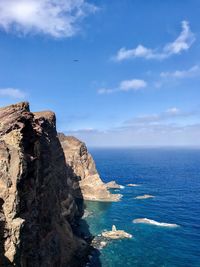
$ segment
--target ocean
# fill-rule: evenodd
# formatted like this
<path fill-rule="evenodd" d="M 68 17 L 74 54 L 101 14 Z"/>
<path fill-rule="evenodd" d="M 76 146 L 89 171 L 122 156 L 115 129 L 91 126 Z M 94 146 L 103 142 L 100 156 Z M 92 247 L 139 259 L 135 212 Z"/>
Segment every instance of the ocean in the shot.
<path fill-rule="evenodd" d="M 99 258 L 100 262 L 99 266 L 106 267 L 171 267 L 200 267 L 200 149 L 166 148 L 159 148 L 103 149 L 105 148 L 97 149 L 92 148 L 90 151 L 96 163 L 97 168 L 101 177 L 104 182 L 114 180 L 119 184 L 125 187 L 122 189 L 112 191 L 124 195 L 121 201 L 116 203 L 86 202 L 86 209 L 93 213 L 86 220 L 89 226 L 90 232 L 95 235 L 99 234 L 105 229 L 110 230 L 113 224 L 116 225 L 117 229 L 122 229 L 133 235 L 133 239 L 116 240 L 109 242 L 107 246 L 100 250 L 100 254 Z M 151 224 L 133 223 L 133 219 L 146 218 L 159 222 L 180 225 L 177 227 L 164 227 Z M 146 194 L 154 195 L 154 198 L 144 199 L 135 199 L 135 197 Z M 140 185 L 136 187 L 125 186 L 131 183 Z"/>

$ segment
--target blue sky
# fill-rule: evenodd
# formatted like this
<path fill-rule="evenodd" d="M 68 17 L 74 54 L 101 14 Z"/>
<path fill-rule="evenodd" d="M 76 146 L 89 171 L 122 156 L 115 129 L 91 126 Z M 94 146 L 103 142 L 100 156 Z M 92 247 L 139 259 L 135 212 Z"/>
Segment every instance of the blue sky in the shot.
<path fill-rule="evenodd" d="M 200 105 L 199 101 L 200 95 L 199 87 L 200 83 L 200 4 L 198 0 L 169 0 L 165 1 L 155 0 L 89 0 L 0 0 L 0 106 L 26 100 L 30 102 L 31 110 L 35 111 L 44 110 L 52 110 L 56 113 L 58 130 L 78 137 L 84 141 L 90 146 L 172 146 L 200 146 Z"/>

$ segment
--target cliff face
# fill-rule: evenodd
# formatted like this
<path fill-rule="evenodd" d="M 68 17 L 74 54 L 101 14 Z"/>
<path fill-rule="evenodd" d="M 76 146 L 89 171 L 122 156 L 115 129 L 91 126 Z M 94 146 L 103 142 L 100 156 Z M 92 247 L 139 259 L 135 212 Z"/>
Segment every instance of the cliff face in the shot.
<path fill-rule="evenodd" d="M 82 207 L 78 207 L 72 195 L 71 178 L 78 179 L 70 166 L 66 163 L 62 148 L 58 139 L 55 124 L 55 116 L 53 112 L 30 113 L 28 103 L 20 103 L 4 108 L 0 108 L 0 266 L 37 267 L 41 266 L 50 267 L 54 267 L 81 266 L 80 259 L 84 254 L 87 249 L 87 245 L 85 241 L 81 239 L 74 234 L 77 218 L 81 215 Z M 75 191 L 82 197 L 78 186 Z"/>
<path fill-rule="evenodd" d="M 92 156 L 88 153 L 86 145 L 75 137 L 67 136 L 61 133 L 59 137 L 64 152 L 67 165 L 71 166 L 74 172 L 75 176 L 72 180 L 72 185 L 75 191 L 78 198 L 78 192 L 76 192 L 80 187 L 82 195 L 85 200 L 101 201 L 118 201 L 122 195 L 116 194 L 112 194 L 107 190 L 107 185 L 103 183 L 96 169 L 94 160 L 93 160 Z"/>

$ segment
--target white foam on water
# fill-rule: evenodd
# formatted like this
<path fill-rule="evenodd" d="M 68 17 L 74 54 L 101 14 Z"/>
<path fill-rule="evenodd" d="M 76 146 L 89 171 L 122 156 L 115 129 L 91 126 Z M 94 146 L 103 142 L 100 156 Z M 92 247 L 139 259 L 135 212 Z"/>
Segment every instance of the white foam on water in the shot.
<path fill-rule="evenodd" d="M 133 223 L 142 223 L 149 224 L 157 226 L 166 227 L 177 227 L 180 225 L 167 223 L 157 222 L 157 221 L 146 218 L 140 218 L 138 219 L 133 220 Z"/>
<path fill-rule="evenodd" d="M 141 186 L 141 184 L 128 184 L 125 186 L 134 187 Z"/>

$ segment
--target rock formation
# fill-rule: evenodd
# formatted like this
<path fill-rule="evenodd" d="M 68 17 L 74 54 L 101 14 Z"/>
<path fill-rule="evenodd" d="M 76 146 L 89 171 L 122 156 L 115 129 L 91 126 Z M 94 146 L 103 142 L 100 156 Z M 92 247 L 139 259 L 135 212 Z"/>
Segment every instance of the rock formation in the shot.
<path fill-rule="evenodd" d="M 118 184 L 114 181 L 109 181 L 111 182 L 106 183 L 106 187 L 109 189 L 122 189 L 125 187 L 123 186 Z"/>
<path fill-rule="evenodd" d="M 97 235 L 92 241 L 92 246 L 97 249 L 100 250 L 106 246 L 113 240 L 125 239 L 127 238 L 129 239 L 133 237 L 132 235 L 128 233 L 123 230 L 117 230 L 116 226 L 114 224 L 111 231 L 107 231 L 105 230 L 100 234 Z"/>
<path fill-rule="evenodd" d="M 75 233 L 78 218 L 82 215 L 81 201 L 79 199 L 79 207 L 73 196 L 73 191 L 71 187 L 71 178 L 78 179 L 70 166 L 66 164 L 62 148 L 58 139 L 56 130 L 54 113 L 50 112 L 30 113 L 28 103 L 20 103 L 3 108 L 0 108 L 0 266 L 35 267 L 57 267 L 80 266 L 88 247 L 86 242 L 78 237 Z M 81 193 L 77 184 L 76 190 L 81 200 Z M 98 183 L 97 175 L 93 173 L 95 181 Z M 92 164 L 88 170 L 94 169 Z M 84 156 L 84 150 L 80 151 Z"/>
<path fill-rule="evenodd" d="M 118 201 L 122 195 L 116 194 L 111 194 L 107 188 L 107 185 L 103 183 L 96 169 L 94 160 L 93 160 L 92 156 L 88 153 L 86 145 L 75 137 L 67 136 L 63 134 L 59 134 L 59 138 L 64 152 L 67 165 L 71 166 L 74 172 L 75 176 L 72 181 L 75 192 L 78 198 L 80 191 L 76 192 L 79 187 L 84 199 L 86 200 L 99 201 Z"/>
<path fill-rule="evenodd" d="M 109 239 L 119 239 L 128 238 L 132 238 L 132 235 L 128 233 L 123 230 L 117 230 L 115 224 L 114 226 L 113 224 L 112 229 L 111 231 L 106 231 L 102 232 L 102 234 L 101 235 L 106 238 Z"/>

